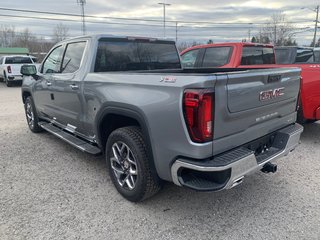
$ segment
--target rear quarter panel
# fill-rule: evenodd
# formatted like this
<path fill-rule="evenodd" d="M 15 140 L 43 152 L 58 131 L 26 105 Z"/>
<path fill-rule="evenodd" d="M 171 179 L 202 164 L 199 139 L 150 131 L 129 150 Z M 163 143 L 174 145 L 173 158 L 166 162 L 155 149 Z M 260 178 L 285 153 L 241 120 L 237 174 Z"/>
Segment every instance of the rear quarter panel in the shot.
<path fill-rule="evenodd" d="M 306 119 L 317 119 L 316 111 L 320 106 L 320 64 L 303 64 L 299 65 L 295 65 L 295 66 L 299 66 L 302 70 L 302 74 L 301 95 L 302 104 L 304 117 Z"/>
<path fill-rule="evenodd" d="M 204 159 L 212 156 L 212 142 L 204 144 L 196 144 L 191 141 L 185 124 L 182 107 L 182 101 L 184 89 L 189 88 L 213 88 L 215 83 L 216 76 L 198 76 L 182 74 L 180 75 L 174 75 L 175 83 L 170 83 L 162 82 L 161 79 L 166 74 L 145 74 L 89 73 L 84 80 L 83 92 L 85 106 L 84 107 L 85 111 L 83 116 L 86 129 L 93 134 L 97 135 L 94 124 L 104 110 L 111 107 L 135 112 L 143 118 L 147 129 L 153 154 L 156 169 L 158 174 L 162 179 L 171 180 L 170 167 L 175 158 L 181 155 L 196 159 Z"/>

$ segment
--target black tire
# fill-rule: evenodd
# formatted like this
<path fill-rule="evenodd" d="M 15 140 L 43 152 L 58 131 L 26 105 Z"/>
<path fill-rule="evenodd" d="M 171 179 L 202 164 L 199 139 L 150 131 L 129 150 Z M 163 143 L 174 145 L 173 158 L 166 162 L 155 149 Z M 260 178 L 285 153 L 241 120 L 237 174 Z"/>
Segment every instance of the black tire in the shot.
<path fill-rule="evenodd" d="M 6 84 L 7 87 L 11 87 L 12 85 L 12 83 L 8 81 L 6 74 L 4 72 L 4 80 Z"/>
<path fill-rule="evenodd" d="M 305 118 L 304 117 L 303 111 L 301 107 L 300 108 L 297 113 L 297 123 L 301 124 L 305 124 L 307 122 Z"/>
<path fill-rule="evenodd" d="M 109 167 L 109 173 L 113 183 L 120 194 L 129 201 L 136 202 L 142 201 L 156 194 L 161 188 L 162 182 L 155 172 L 150 163 L 150 159 L 148 157 L 148 150 L 139 127 L 132 126 L 128 127 L 120 128 L 112 132 L 108 139 L 106 146 L 106 160 Z M 114 147 L 121 144 L 122 151 L 118 151 L 119 155 L 122 155 L 120 160 L 115 161 L 115 155 L 113 151 Z M 120 181 L 128 178 L 131 177 L 131 183 L 135 180 L 135 184 L 131 184 L 130 185 L 135 185 L 134 188 L 130 189 L 129 185 L 125 183 L 122 187 Z M 136 175 L 131 175 L 127 173 L 128 175 L 119 173 L 119 171 L 114 171 L 115 167 L 123 171 L 131 172 L 132 166 L 136 171 Z M 126 167 L 125 162 L 127 158 L 123 155 L 130 156 L 132 163 L 133 161 L 137 164 L 130 164 Z M 117 164 L 119 162 L 123 161 L 123 164 Z"/>
<path fill-rule="evenodd" d="M 36 110 L 33 100 L 31 96 L 30 96 L 26 98 L 24 106 L 25 107 L 25 111 L 27 122 L 28 125 L 30 130 L 34 133 L 38 133 L 43 131 L 43 129 L 38 125 L 39 121 L 39 119 Z"/>

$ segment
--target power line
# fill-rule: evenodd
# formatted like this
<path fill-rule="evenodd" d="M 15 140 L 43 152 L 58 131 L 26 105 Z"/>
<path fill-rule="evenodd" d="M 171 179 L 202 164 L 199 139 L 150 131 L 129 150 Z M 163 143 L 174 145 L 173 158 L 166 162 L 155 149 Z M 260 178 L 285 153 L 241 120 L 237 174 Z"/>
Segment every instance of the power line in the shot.
<path fill-rule="evenodd" d="M 16 18 L 36 19 L 41 20 L 51 20 L 58 21 L 75 22 L 79 22 L 78 20 L 72 19 L 51 18 L 45 17 L 26 16 L 20 15 L 13 15 L 1 14 L 0 16 Z M 141 24 L 135 23 L 125 23 L 109 22 L 91 21 L 86 21 L 87 23 L 102 24 L 120 25 L 125 25 L 142 26 L 158 27 L 162 27 L 162 25 Z M 174 26 L 168 26 L 171 27 L 176 27 Z"/>
<path fill-rule="evenodd" d="M 178 22 L 182 24 L 202 24 L 223 25 L 228 25 L 232 24 L 233 25 L 246 24 L 263 25 L 269 23 L 267 22 L 254 22 L 256 23 L 250 22 L 219 22 L 201 21 L 197 21 L 175 20 L 166 20 L 166 22 L 168 22 L 173 23 Z M 6 8 L 0 7 L 0 10 L 7 11 L 23 12 L 28 13 L 35 13 L 53 15 L 67 16 L 74 17 L 82 17 L 82 15 L 77 14 L 63 13 L 59 12 L 55 12 L 41 11 L 24 9 Z M 153 22 L 157 22 L 161 23 L 164 21 L 155 19 L 132 18 L 131 18 L 109 17 L 105 16 L 85 15 L 86 18 L 91 18 L 104 19 L 115 20 L 136 21 Z M 290 21 L 287 23 L 306 23 L 311 21 L 309 20 L 302 20 L 298 21 Z"/>
<path fill-rule="evenodd" d="M 65 21 L 68 22 L 76 22 L 78 23 L 80 21 L 73 19 L 66 19 L 47 17 L 26 16 L 22 15 L 16 15 L 2 14 L 0 15 L 4 17 L 19 18 L 31 19 L 42 20 Z M 134 23 L 129 23 L 111 22 L 91 21 L 85 21 L 88 23 L 98 24 L 115 25 L 120 25 L 137 26 L 158 27 L 164 27 L 161 25 L 152 24 Z M 178 27 L 182 28 L 207 29 L 223 29 L 227 28 L 234 29 L 245 29 L 248 27 L 246 26 L 189 26 L 185 25 L 181 26 L 181 25 Z M 176 28 L 176 23 L 173 27 L 173 25 L 168 25 L 165 27 Z M 252 26 L 252 28 L 260 28 L 257 26 Z M 293 28 L 296 29 L 301 29 L 299 28 Z"/>

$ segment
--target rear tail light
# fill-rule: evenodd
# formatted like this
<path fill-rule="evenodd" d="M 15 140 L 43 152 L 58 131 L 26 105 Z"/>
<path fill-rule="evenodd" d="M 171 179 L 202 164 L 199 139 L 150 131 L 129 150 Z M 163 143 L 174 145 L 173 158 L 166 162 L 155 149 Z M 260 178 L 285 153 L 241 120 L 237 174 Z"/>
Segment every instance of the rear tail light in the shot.
<path fill-rule="evenodd" d="M 12 73 L 11 66 L 7 66 L 7 72 L 11 74 Z"/>
<path fill-rule="evenodd" d="M 202 143 L 212 141 L 213 137 L 213 120 L 214 94 L 212 90 L 206 89 L 189 89 L 184 92 L 183 106 L 184 108 L 184 115 L 189 134 L 193 142 Z"/>

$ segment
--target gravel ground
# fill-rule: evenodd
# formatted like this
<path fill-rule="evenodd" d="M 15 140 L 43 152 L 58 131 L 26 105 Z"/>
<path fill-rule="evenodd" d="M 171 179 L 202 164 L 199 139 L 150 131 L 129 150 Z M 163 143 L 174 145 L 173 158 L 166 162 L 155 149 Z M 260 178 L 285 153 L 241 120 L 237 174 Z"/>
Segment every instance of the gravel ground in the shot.
<path fill-rule="evenodd" d="M 244 183 L 233 189 L 216 193 L 199 193 L 178 187 L 168 183 L 159 194 L 147 201 L 137 204 L 126 201 L 117 193 L 107 173 L 107 167 L 103 157 L 92 157 L 73 148 L 48 133 L 34 134 L 29 131 L 26 124 L 19 87 L 8 88 L 0 82 L 0 239 L 126 239 L 232 239 L 320 239 L 320 124 L 317 123 L 306 125 L 302 138 L 302 143 L 294 153 L 278 161 L 278 173 L 267 175 L 259 172 L 245 179 Z"/>

